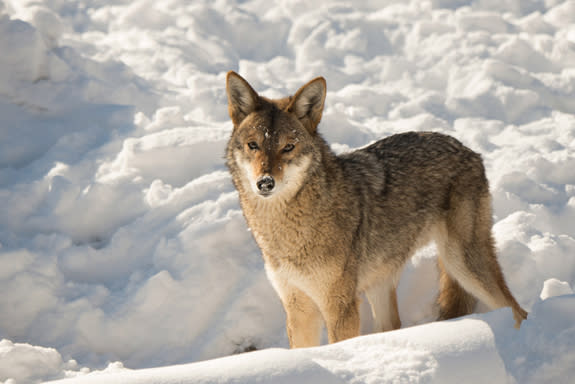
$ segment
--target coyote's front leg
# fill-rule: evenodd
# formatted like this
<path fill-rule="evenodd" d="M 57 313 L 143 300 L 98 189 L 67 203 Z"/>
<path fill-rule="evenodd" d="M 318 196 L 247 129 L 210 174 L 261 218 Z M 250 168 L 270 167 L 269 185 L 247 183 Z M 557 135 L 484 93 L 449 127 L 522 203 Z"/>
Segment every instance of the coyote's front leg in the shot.
<path fill-rule="evenodd" d="M 320 343 L 322 320 L 321 315 L 317 306 L 310 297 L 300 290 L 294 287 L 284 287 L 280 296 L 287 316 L 286 323 L 286 327 L 290 345 L 291 348 L 296 348 L 318 346 Z"/>
<path fill-rule="evenodd" d="M 330 289 L 320 306 L 327 328 L 329 344 L 354 337 L 359 336 L 360 332 L 359 302 L 354 281 L 346 281 L 346 279 L 339 279 L 330 286 Z"/>

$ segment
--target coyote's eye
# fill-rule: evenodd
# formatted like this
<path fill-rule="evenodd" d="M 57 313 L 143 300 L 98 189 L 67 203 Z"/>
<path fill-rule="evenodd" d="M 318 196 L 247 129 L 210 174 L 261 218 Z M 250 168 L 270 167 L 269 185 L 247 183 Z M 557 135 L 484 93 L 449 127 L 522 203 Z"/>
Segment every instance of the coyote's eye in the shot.
<path fill-rule="evenodd" d="M 283 149 L 282 152 L 286 153 L 291 151 L 293 150 L 295 146 L 294 145 L 290 143 L 291 144 L 287 144 Z"/>
<path fill-rule="evenodd" d="M 259 148 L 258 144 L 256 142 L 252 141 L 247 144 L 249 148 L 249 149 L 254 150 L 258 150 Z"/>

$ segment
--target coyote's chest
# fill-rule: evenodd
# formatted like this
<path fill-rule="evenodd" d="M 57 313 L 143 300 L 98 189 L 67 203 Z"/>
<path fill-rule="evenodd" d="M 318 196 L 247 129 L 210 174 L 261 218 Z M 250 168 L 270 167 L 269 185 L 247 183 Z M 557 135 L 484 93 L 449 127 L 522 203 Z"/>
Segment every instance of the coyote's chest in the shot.
<path fill-rule="evenodd" d="M 316 232 L 312 213 L 297 209 L 292 209 L 283 205 L 265 201 L 257 205 L 244 208 L 245 213 L 248 224 L 257 243 L 261 249 L 266 261 L 272 264 L 288 264 L 298 267 L 305 262 L 309 264 L 312 253 L 316 252 L 317 245 L 321 242 L 322 233 Z"/>

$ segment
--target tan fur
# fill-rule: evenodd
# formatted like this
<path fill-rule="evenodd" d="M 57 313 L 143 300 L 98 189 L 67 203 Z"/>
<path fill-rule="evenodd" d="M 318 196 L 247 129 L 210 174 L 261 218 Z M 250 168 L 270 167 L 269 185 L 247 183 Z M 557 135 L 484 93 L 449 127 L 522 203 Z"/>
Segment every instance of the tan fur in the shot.
<path fill-rule="evenodd" d="M 358 295 L 364 291 L 370 303 L 377 332 L 401 327 L 397 304 L 396 289 L 403 264 L 419 248 L 434 239 L 439 249 L 440 291 L 438 299 L 441 320 L 471 313 L 477 297 L 492 308 L 511 306 L 518 327 L 527 314 L 518 304 L 508 289 L 496 257 L 491 231 L 491 205 L 488 185 L 480 156 L 449 136 L 427 132 L 413 132 L 391 136 L 352 153 L 336 156 L 316 130 L 322 115 L 326 91 L 325 79 L 317 78 L 300 88 L 293 96 L 273 101 L 259 96 L 246 81 L 234 72 L 229 72 L 227 78 L 228 108 L 234 127 L 227 149 L 227 163 L 239 195 L 243 213 L 262 252 L 268 275 L 286 310 L 288 335 L 292 348 L 319 345 L 322 324 L 326 325 L 330 343 L 359 335 Z"/>
<path fill-rule="evenodd" d="M 462 316 L 473 312 L 477 300 L 460 286 L 458 282 L 447 273 L 440 259 L 438 262 L 440 273 L 440 293 L 437 300 L 439 307 L 439 319 L 443 320 Z"/>

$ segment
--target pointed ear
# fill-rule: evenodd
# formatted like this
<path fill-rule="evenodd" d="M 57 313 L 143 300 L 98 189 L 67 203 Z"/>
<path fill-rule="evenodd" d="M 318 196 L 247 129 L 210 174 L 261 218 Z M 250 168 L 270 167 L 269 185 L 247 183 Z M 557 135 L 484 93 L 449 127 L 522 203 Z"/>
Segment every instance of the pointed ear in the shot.
<path fill-rule="evenodd" d="M 322 116 L 326 94 L 326 82 L 323 77 L 319 77 L 306 84 L 297 91 L 287 109 L 288 111 L 293 113 L 311 133 L 315 132 Z"/>
<path fill-rule="evenodd" d="M 259 102 L 259 96 L 248 83 L 248 82 L 239 75 L 233 71 L 228 71 L 226 79 L 226 84 L 228 100 L 228 112 L 235 126 L 239 125 L 245 117 L 255 110 Z"/>

